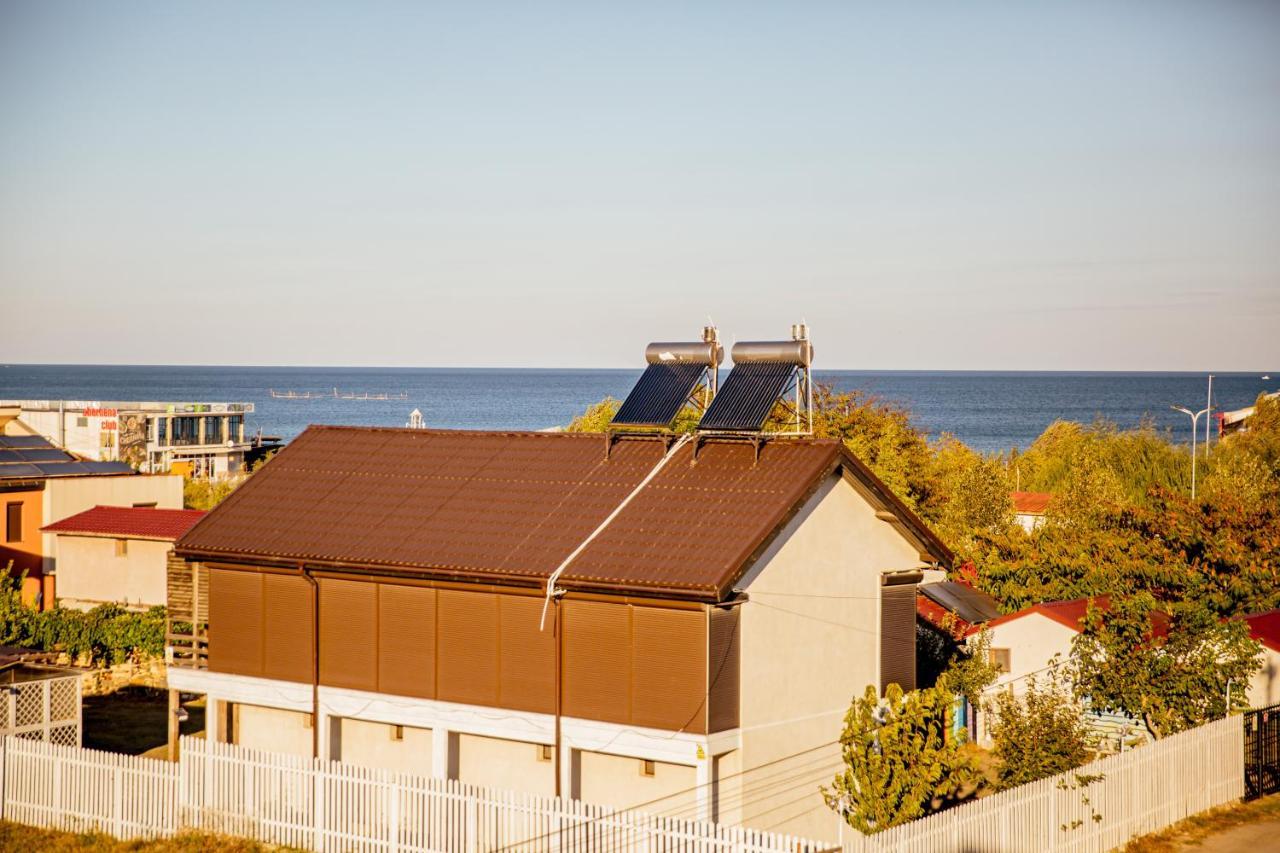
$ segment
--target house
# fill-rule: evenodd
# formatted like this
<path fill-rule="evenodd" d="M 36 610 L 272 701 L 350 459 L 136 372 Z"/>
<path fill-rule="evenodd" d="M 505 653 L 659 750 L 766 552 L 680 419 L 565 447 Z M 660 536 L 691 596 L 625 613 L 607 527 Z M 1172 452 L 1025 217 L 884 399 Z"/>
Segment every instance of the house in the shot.
<path fill-rule="evenodd" d="M 914 684 L 915 589 L 925 567 L 950 566 L 952 553 L 840 442 L 802 438 L 729 438 L 312 426 L 179 540 L 175 551 L 190 567 L 174 569 L 172 619 L 190 619 L 208 652 L 174 660 L 168 671 L 170 689 L 206 695 L 212 738 L 249 746 L 424 773 L 479 784 L 810 834 L 833 835 L 836 824 L 817 791 L 839 767 L 838 737 L 849 702 L 869 685 Z M 764 784 L 779 765 L 800 755 L 801 772 L 783 786 Z"/>
<path fill-rule="evenodd" d="M 217 477 L 236 475 L 245 469 L 255 452 L 255 440 L 245 435 L 245 415 L 254 412 L 254 404 L 241 402 L 169 402 L 38 400 L 0 400 L 0 434 L 40 436 L 86 460 L 123 461 L 139 471 Z"/>
<path fill-rule="evenodd" d="M 96 506 L 41 528 L 42 532 L 55 535 L 58 560 L 57 600 L 65 606 L 86 610 L 109 601 L 139 610 L 166 604 L 168 563 L 175 541 L 188 531 L 205 513 L 199 510 L 144 507 Z"/>
<path fill-rule="evenodd" d="M 1252 676 L 1247 695 L 1249 706 L 1253 708 L 1263 708 L 1280 704 L 1280 608 L 1244 617 L 1249 626 L 1251 637 L 1262 645 L 1260 670 Z"/>
<path fill-rule="evenodd" d="M 1053 497 L 1052 493 L 1038 492 L 1013 491 L 1011 497 L 1014 506 L 1015 520 L 1028 532 L 1032 532 L 1044 523 L 1045 516 Z"/>
<path fill-rule="evenodd" d="M 152 506 L 178 508 L 182 506 L 182 478 L 175 476 L 140 476 L 124 462 L 83 461 L 38 436 L 0 435 L 0 501 L 4 510 L 0 546 L 0 573 L 12 562 L 12 572 L 17 575 L 24 573 L 23 601 L 51 608 L 56 596 L 57 546 L 54 533 L 41 531 L 43 526 L 99 504 Z"/>

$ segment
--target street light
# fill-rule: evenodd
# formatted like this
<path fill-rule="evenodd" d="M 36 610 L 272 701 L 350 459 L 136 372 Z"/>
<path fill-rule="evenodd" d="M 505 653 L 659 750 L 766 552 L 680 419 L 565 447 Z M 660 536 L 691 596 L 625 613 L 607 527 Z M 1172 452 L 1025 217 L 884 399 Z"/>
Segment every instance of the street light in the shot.
<path fill-rule="evenodd" d="M 1187 408 L 1174 405 L 1170 409 L 1181 412 L 1191 417 L 1192 421 L 1192 443 L 1191 448 L 1192 470 L 1191 497 L 1194 501 L 1196 495 L 1196 433 L 1198 418 L 1208 412 L 1208 408 L 1203 409 L 1198 412 L 1193 412 Z"/>

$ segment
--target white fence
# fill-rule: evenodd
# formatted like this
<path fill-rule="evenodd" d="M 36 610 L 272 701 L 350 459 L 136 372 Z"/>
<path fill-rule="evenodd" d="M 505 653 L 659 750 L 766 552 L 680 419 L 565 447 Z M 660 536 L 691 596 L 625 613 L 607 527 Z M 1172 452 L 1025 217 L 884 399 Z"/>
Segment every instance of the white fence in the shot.
<path fill-rule="evenodd" d="M 80 677 L 78 673 L 51 677 L 40 677 L 0 684 L 0 737 L 8 735 L 66 745 L 79 746 L 81 742 L 81 700 Z M 7 671 L 6 678 L 26 668 L 49 672 L 42 667 L 19 664 L 17 668 Z"/>
<path fill-rule="evenodd" d="M 1244 750 L 1242 717 L 1231 717 L 1087 765 L 1079 769 L 1013 789 L 871 836 L 847 838 L 843 849 L 849 853 L 964 851 L 999 853 L 1006 851 L 1066 851 L 1078 853 L 1113 850 L 1135 836 L 1158 831 L 1186 817 L 1241 798 L 1244 792 Z"/>
<path fill-rule="evenodd" d="M 818 853 L 831 845 L 791 836 L 705 822 L 676 819 L 429 778 L 258 751 L 183 737 L 178 764 L 6 737 L 0 745 L 0 818 L 39 826 L 76 831 L 101 831 L 123 838 L 160 836 L 191 828 L 248 837 L 262 842 L 326 851 L 523 851 L 590 852 L 687 850 L 714 853 Z"/>

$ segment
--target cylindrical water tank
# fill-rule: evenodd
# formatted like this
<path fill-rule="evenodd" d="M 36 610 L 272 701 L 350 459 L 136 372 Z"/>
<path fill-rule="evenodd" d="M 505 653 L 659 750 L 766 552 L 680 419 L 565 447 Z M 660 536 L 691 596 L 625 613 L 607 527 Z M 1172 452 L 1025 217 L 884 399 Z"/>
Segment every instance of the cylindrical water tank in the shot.
<path fill-rule="evenodd" d="M 645 357 L 648 364 L 675 363 L 719 364 L 723 359 L 724 354 L 722 345 L 703 342 L 652 342 L 646 348 Z"/>
<path fill-rule="evenodd" d="M 791 340 L 787 341 L 744 342 L 735 343 L 732 349 L 732 358 L 735 364 L 758 362 L 785 363 L 807 366 L 811 365 L 813 357 L 813 346 L 809 340 Z"/>

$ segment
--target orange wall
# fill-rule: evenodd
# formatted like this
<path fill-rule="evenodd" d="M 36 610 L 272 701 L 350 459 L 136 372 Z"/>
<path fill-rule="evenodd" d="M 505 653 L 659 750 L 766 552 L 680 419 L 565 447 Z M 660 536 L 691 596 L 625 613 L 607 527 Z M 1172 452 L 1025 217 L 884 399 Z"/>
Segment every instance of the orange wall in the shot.
<path fill-rule="evenodd" d="M 34 602 L 37 592 L 42 590 L 42 565 L 43 559 L 41 527 L 42 523 L 43 490 L 0 492 L 0 572 L 13 560 L 12 572 L 16 575 L 27 569 L 28 576 L 23 588 L 23 600 L 29 603 Z M 9 504 L 16 502 L 23 504 L 21 540 L 17 542 L 5 542 L 7 530 L 7 509 Z M 52 604 L 51 597 L 47 604 Z"/>

